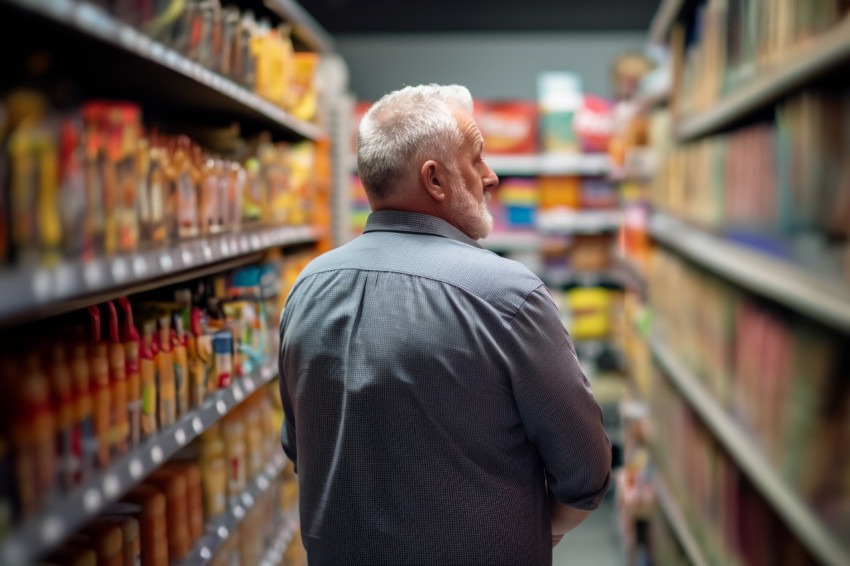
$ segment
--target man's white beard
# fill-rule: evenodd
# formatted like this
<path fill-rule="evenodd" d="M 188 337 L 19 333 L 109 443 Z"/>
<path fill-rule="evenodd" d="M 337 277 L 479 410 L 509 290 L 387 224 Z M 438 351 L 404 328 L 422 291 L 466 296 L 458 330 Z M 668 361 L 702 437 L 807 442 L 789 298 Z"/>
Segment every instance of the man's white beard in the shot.
<path fill-rule="evenodd" d="M 493 218 L 486 206 L 490 199 L 490 193 L 485 191 L 483 202 L 477 202 L 471 192 L 467 190 L 461 178 L 458 183 L 452 184 L 455 188 L 454 193 L 453 213 L 456 223 L 465 234 L 471 238 L 477 240 L 487 237 L 491 232 L 493 225 Z"/>

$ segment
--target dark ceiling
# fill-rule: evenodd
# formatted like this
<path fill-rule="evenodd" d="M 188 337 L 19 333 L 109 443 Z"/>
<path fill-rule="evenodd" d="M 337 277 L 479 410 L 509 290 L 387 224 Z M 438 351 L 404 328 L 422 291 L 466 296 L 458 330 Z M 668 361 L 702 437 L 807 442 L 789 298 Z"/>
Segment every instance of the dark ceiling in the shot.
<path fill-rule="evenodd" d="M 575 31 L 602 31 L 647 30 L 660 0 L 300 0 L 300 4 L 331 34 L 361 34 L 427 32 Z"/>

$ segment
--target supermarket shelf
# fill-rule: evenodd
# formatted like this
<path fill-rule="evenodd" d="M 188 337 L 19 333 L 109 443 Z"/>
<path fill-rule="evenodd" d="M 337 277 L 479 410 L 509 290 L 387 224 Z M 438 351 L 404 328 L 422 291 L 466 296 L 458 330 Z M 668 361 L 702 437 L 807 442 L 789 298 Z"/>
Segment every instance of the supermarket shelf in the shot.
<path fill-rule="evenodd" d="M 599 234 L 616 230 L 622 225 L 622 210 L 602 210 L 576 211 L 561 209 L 563 210 L 542 211 L 537 214 L 537 227 L 544 232 L 551 233 L 585 235 Z"/>
<path fill-rule="evenodd" d="M 487 238 L 480 240 L 479 244 L 486 248 L 494 251 L 507 252 L 512 252 L 535 251 L 539 250 L 542 243 L 542 238 L 538 233 L 525 231 L 499 231 L 490 234 Z"/>
<path fill-rule="evenodd" d="M 275 566 L 281 563 L 286 550 L 295 539 L 296 534 L 300 526 L 298 512 L 297 508 L 289 512 L 285 520 L 284 526 L 279 536 L 271 545 L 261 560 L 258 566 Z"/>
<path fill-rule="evenodd" d="M 227 78 L 219 75 L 145 35 L 132 27 L 121 22 L 96 6 L 75 0 L 9 0 L 10 4 L 26 10 L 144 60 L 158 67 L 163 73 L 155 86 L 164 89 L 170 87 L 171 78 L 176 76 L 193 83 L 204 91 L 204 96 L 196 98 L 197 102 L 203 100 L 220 111 L 233 112 L 233 118 L 244 117 L 265 123 L 292 136 L 314 140 L 322 136 L 322 130 L 313 124 L 298 120 L 280 108 Z M 282 5 L 293 5 L 292 1 L 276 0 Z"/>
<path fill-rule="evenodd" d="M 230 387 L 218 391 L 198 408 L 183 417 L 176 423 L 142 444 L 120 459 L 107 470 L 99 473 L 66 495 L 60 497 L 45 510 L 10 533 L 0 547 L 0 564 L 7 566 L 20 566 L 33 563 L 41 555 L 46 554 L 111 503 L 116 501 L 177 452 L 237 406 L 254 391 L 276 378 L 276 362 L 258 369 L 250 375 L 239 379 Z"/>
<path fill-rule="evenodd" d="M 663 0 L 656 12 L 651 23 L 649 33 L 649 43 L 653 44 L 662 45 L 666 44 L 666 38 L 671 28 L 685 5 L 686 0 Z"/>
<path fill-rule="evenodd" d="M 733 93 L 725 96 L 710 110 L 681 120 L 676 129 L 677 137 L 682 141 L 686 141 L 717 132 L 730 126 L 754 112 L 771 104 L 793 90 L 809 83 L 816 77 L 850 61 L 850 19 L 846 19 L 829 31 L 801 46 L 795 52 L 781 58 L 770 70 L 763 72 Z"/>
<path fill-rule="evenodd" d="M 674 533 L 692 566 L 709 566 L 709 562 L 702 551 L 675 499 L 672 495 L 661 477 L 656 472 L 653 484 L 661 509 L 668 521 Z"/>
<path fill-rule="evenodd" d="M 228 510 L 215 517 L 205 525 L 205 533 L 190 551 L 188 555 L 181 560 L 177 562 L 177 566 L 202 566 L 208 563 L 234 530 L 238 528 L 249 511 L 272 487 L 274 483 L 285 467 L 285 456 L 281 453 L 275 453 L 274 457 L 267 464 L 264 469 L 250 480 L 248 486 L 239 496 L 232 498 L 228 503 Z M 288 523 L 283 532 L 294 532 Z"/>
<path fill-rule="evenodd" d="M 615 250 L 612 254 L 615 266 L 614 271 L 617 278 L 621 281 L 628 287 L 638 292 L 641 296 L 646 297 L 648 288 L 647 282 L 643 274 L 637 268 L 634 263 Z"/>
<path fill-rule="evenodd" d="M 754 291 L 846 332 L 850 332 L 850 290 L 846 285 L 811 274 L 804 269 L 726 241 L 689 226 L 669 216 L 655 213 L 650 221 L 650 232 L 655 239 L 692 260 L 717 272 L 735 282 Z"/>
<path fill-rule="evenodd" d="M 783 480 L 755 443 L 751 441 L 741 429 L 698 380 L 669 350 L 658 336 L 654 335 L 650 340 L 652 352 L 663 368 L 663 373 L 674 385 L 748 477 L 789 528 L 809 550 L 818 561 L 831 566 L 845 566 L 850 563 L 850 553 L 830 532 L 820 519 L 815 516 L 810 508 Z"/>
<path fill-rule="evenodd" d="M 294 36 L 312 50 L 326 53 L 334 50 L 334 42 L 331 36 L 298 4 L 292 0 L 265 0 L 265 5 L 271 10 L 282 16 L 285 21 L 292 24 Z"/>
<path fill-rule="evenodd" d="M 602 175 L 608 173 L 610 161 L 607 154 L 573 154 L 565 153 L 560 154 L 505 155 L 491 154 L 484 159 L 497 175 Z"/>
<path fill-rule="evenodd" d="M 183 241 L 168 249 L 144 252 L 129 256 L 118 256 L 112 259 L 98 259 L 87 262 L 73 261 L 62 263 L 54 268 L 12 269 L 0 273 L 0 288 L 4 291 L 0 299 L 0 328 L 74 310 L 83 306 L 202 276 L 256 260 L 262 251 L 276 247 L 317 241 L 319 234 L 313 227 L 280 227 L 263 229 L 235 234 L 225 234 Z"/>

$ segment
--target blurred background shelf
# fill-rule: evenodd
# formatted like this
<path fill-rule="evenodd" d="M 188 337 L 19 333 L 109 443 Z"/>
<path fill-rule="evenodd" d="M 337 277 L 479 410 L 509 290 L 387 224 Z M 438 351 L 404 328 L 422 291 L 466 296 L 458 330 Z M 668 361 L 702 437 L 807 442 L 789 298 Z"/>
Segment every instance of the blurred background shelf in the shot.
<path fill-rule="evenodd" d="M 588 235 L 616 231 L 621 226 L 623 213 L 619 210 L 589 210 L 575 211 L 561 209 L 563 210 L 554 210 L 540 211 L 537 217 L 537 226 L 544 233 Z"/>
<path fill-rule="evenodd" d="M 662 511 L 692 566 L 710 566 L 705 556 L 675 498 L 670 492 L 664 481 L 657 472 L 653 478 L 653 485 L 659 506 Z"/>
<path fill-rule="evenodd" d="M 280 564 L 286 550 L 293 541 L 300 527 L 298 509 L 296 508 L 289 513 L 284 522 L 284 527 L 281 531 L 279 536 L 271 545 L 261 560 L 258 566 L 273 566 Z"/>
<path fill-rule="evenodd" d="M 64 262 L 53 268 L 11 269 L 0 273 L 0 286 L 5 290 L 0 300 L 0 328 L 65 312 L 118 297 L 192 279 L 256 261 L 263 251 L 277 247 L 316 242 L 319 238 L 319 232 L 310 226 L 257 229 L 240 233 L 215 235 L 181 242 L 167 249 L 120 256 L 109 259 Z"/>
<path fill-rule="evenodd" d="M 665 44 L 670 30 L 686 3 L 686 0 L 662 0 L 652 20 L 649 31 L 649 43 L 659 45 Z"/>
<path fill-rule="evenodd" d="M 649 338 L 653 356 L 661 365 L 663 374 L 672 383 L 746 475 L 791 530 L 818 560 L 827 565 L 836 566 L 850 564 L 850 554 L 842 542 L 832 535 L 826 525 L 814 514 L 812 510 L 784 481 L 756 444 L 748 437 L 744 431 L 713 398 L 710 392 L 700 383 L 698 379 L 667 347 L 657 334 Z"/>
<path fill-rule="evenodd" d="M 277 377 L 276 362 L 256 369 L 251 375 L 239 378 L 230 386 L 216 392 L 198 407 L 182 417 L 173 425 L 161 431 L 119 459 L 106 470 L 99 471 L 92 477 L 65 495 L 58 496 L 55 502 L 8 534 L 0 547 L 0 562 L 5 566 L 22 566 L 34 563 L 37 558 L 47 553 L 109 505 L 119 499 L 177 452 L 237 407 L 251 394 Z M 283 454 L 273 464 L 282 468 Z"/>
<path fill-rule="evenodd" d="M 542 241 L 540 234 L 530 231 L 526 232 L 514 231 L 497 231 L 492 233 L 486 238 L 479 241 L 481 245 L 488 249 L 499 252 L 520 252 L 524 251 L 531 252 L 538 250 Z"/>
<path fill-rule="evenodd" d="M 268 8 L 282 16 L 285 20 L 293 25 L 293 34 L 296 40 L 312 51 L 327 53 L 334 51 L 336 47 L 334 40 L 302 6 L 292 0 L 262 0 Z"/>
<path fill-rule="evenodd" d="M 814 275 L 802 268 L 729 242 L 689 226 L 669 216 L 656 213 L 652 218 L 650 227 L 653 238 L 695 262 L 720 274 L 736 283 L 843 331 L 850 331 L 850 289 L 838 281 L 833 281 Z"/>
<path fill-rule="evenodd" d="M 93 5 L 73 0 L 9 0 L 6 4 L 17 9 L 16 13 L 4 15 L 0 28 L 7 41 L 16 48 L 19 42 L 24 49 L 33 38 L 15 36 L 19 31 L 40 24 L 27 17 L 34 15 L 45 29 L 38 41 L 73 42 L 76 56 L 73 61 L 61 59 L 61 48 L 57 54 L 57 67 L 75 67 L 74 73 L 86 79 L 78 82 L 94 96 L 129 96 L 147 103 L 145 108 L 152 108 L 162 116 L 177 121 L 188 120 L 210 126 L 225 127 L 238 120 L 243 131 L 269 130 L 282 139 L 317 139 L 323 135 L 322 128 L 295 118 L 282 109 L 233 81 L 210 70 L 158 42 Z M 98 60 L 98 66 L 85 65 L 89 60 Z"/>
<path fill-rule="evenodd" d="M 526 176 L 541 175 L 605 175 L 609 168 L 609 157 L 604 154 L 565 154 L 502 155 L 494 154 L 485 156 L 485 161 L 497 175 L 522 175 Z"/>
<path fill-rule="evenodd" d="M 823 34 L 797 47 L 793 53 L 778 59 L 770 70 L 761 72 L 730 94 L 724 96 L 710 110 L 681 119 L 675 131 L 680 141 L 688 141 L 726 129 L 756 112 L 771 105 L 783 96 L 810 83 L 821 75 L 850 62 L 850 20 L 846 20 Z"/>
<path fill-rule="evenodd" d="M 208 521 L 204 528 L 205 534 L 194 546 L 186 557 L 177 562 L 177 566 L 202 566 L 209 563 L 212 558 L 230 536 L 242 523 L 248 511 L 262 498 L 267 496 L 269 491 L 285 468 L 286 458 L 280 453 L 276 453 L 261 472 L 249 480 L 247 488 L 239 496 L 232 498 L 229 502 L 227 511 Z M 288 528 L 283 531 L 291 535 L 288 540 L 292 541 L 292 530 Z"/>

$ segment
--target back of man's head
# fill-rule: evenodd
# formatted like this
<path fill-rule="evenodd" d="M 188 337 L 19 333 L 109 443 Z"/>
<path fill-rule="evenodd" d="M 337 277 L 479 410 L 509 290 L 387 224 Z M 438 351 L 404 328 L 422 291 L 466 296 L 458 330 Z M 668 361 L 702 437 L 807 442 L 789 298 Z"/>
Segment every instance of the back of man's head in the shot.
<path fill-rule="evenodd" d="M 427 159 L 444 160 L 463 142 L 453 108 L 472 113 L 472 96 L 467 88 L 459 85 L 440 85 L 432 84 L 406 87 L 388 94 L 375 103 L 365 115 L 359 127 L 357 152 L 358 174 L 370 199 L 382 199 L 388 197 L 397 184 L 413 181 L 418 173 L 418 165 Z"/>

